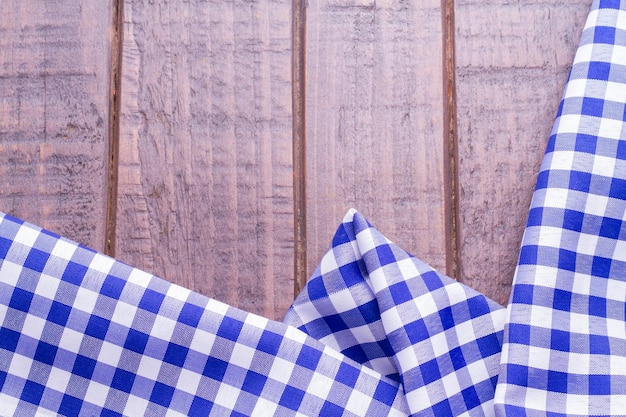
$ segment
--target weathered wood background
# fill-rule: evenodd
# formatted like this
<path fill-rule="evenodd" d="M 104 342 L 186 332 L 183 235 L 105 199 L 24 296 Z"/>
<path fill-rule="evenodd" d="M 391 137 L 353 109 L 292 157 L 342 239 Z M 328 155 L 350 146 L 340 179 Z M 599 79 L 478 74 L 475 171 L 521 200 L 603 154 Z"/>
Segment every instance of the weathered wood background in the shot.
<path fill-rule="evenodd" d="M 2 0 L 0 10 L 0 210 L 42 226 L 167 279 L 239 307 L 280 320 L 303 281 L 316 267 L 345 211 L 354 206 L 390 238 L 426 262 L 506 304 L 536 174 L 591 0 L 419 0 L 226 0 L 173 2 L 162 0 Z"/>

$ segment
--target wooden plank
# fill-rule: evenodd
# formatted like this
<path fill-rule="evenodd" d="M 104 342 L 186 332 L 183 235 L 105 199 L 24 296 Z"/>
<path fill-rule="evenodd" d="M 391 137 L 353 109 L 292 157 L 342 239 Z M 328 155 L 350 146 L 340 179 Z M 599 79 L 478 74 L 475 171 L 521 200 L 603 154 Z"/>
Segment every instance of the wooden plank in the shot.
<path fill-rule="evenodd" d="M 104 216 L 106 201 L 106 181 L 108 138 L 110 60 L 111 1 L 94 0 L 42 2 L 31 0 L 3 0 L 0 6 L 0 129 L 0 210 L 30 221 L 99 250 L 104 246 Z"/>
<path fill-rule="evenodd" d="M 502 303 L 507 302 L 536 177 L 565 83 L 591 1 L 579 0 L 566 3 L 554 0 L 526 0 L 519 2 L 501 1 L 456 0 L 457 119 L 460 169 L 459 279 Z"/>
<path fill-rule="evenodd" d="M 293 299 L 293 234 L 291 80 L 291 1 L 201 1 L 175 2 L 125 1 L 125 17 L 119 183 L 116 256 L 174 282 L 249 311 L 273 318 L 281 318 Z"/>
<path fill-rule="evenodd" d="M 330 243 L 337 226 L 348 209 L 354 207 L 367 217 L 379 230 L 401 246 L 438 269 L 445 270 L 446 258 L 443 125 L 444 102 L 442 80 L 442 27 L 441 0 L 413 2 L 360 0 L 318 0 L 309 2 L 307 18 L 307 212 L 308 272 L 312 273 Z"/>

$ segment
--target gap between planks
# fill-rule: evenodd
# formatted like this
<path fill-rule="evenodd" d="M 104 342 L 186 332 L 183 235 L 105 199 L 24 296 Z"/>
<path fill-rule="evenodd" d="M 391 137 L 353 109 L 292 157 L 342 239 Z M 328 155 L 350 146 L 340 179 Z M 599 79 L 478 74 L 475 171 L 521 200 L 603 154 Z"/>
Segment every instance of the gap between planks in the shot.
<path fill-rule="evenodd" d="M 306 65 L 306 6 L 307 0 L 292 0 L 292 82 L 293 138 L 293 184 L 294 206 L 294 297 L 299 293 L 305 285 L 308 278 L 307 273 L 306 199 L 306 117 L 305 113 Z"/>
<path fill-rule="evenodd" d="M 121 72 L 123 47 L 123 10 L 124 0 L 113 0 L 113 36 L 111 46 L 109 100 L 109 140 L 107 185 L 104 253 L 109 256 L 114 257 L 116 244 L 117 214 L 118 179 L 119 153 L 120 129 L 121 103 Z"/>
<path fill-rule="evenodd" d="M 455 35 L 454 0 L 442 0 L 441 5 L 442 22 L 443 74 L 443 93 L 444 97 L 443 116 L 444 125 L 443 134 L 444 158 L 443 162 L 444 174 L 444 199 L 446 254 L 446 275 L 459 280 L 460 263 L 459 250 L 459 230 L 460 220 L 459 199 L 458 140 L 457 132 L 456 85 Z"/>

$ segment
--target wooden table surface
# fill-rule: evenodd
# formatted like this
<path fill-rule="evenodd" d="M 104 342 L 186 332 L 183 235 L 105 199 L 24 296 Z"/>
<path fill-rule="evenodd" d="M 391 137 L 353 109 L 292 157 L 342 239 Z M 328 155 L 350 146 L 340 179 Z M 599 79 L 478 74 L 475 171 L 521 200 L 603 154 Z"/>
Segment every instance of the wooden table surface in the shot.
<path fill-rule="evenodd" d="M 354 206 L 382 232 L 419 259 L 506 304 L 536 176 L 591 0 L 421 0 L 256 0 L 171 1 L 119 0 L 3 0 L 0 11 L 0 210 L 33 222 L 159 276 L 254 313 L 280 320 L 298 290 L 317 265 L 345 212 Z"/>

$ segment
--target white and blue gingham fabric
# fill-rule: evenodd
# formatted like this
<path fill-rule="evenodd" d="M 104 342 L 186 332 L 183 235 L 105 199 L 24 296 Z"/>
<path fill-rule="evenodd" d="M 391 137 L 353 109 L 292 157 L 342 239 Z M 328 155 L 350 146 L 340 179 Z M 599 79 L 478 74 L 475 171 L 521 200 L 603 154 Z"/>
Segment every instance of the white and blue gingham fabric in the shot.
<path fill-rule="evenodd" d="M 353 209 L 346 215 L 321 263 L 281 323 L 250 314 L 165 281 L 13 217 L 0 213 L 0 417 L 63 416 L 488 416 L 626 416 L 626 68 L 626 1 L 594 0 L 537 181 L 508 310 L 475 291 L 440 274 L 393 244 Z"/>
<path fill-rule="evenodd" d="M 583 32 L 536 185 L 510 300 L 496 401 L 498 416 L 626 416 L 626 76 L 626 2 L 617 0 L 595 0 Z"/>
<path fill-rule="evenodd" d="M 0 416 L 83 415 L 124 416 L 225 416 L 399 416 L 418 415 L 445 416 L 489 414 L 492 406 L 504 324 L 504 309 L 476 292 L 436 272 L 385 239 L 358 213 L 349 211 L 316 275 L 286 317 L 287 324 L 270 321 L 181 288 L 8 215 L 0 216 Z"/>
<path fill-rule="evenodd" d="M 334 237 L 331 249 L 322 259 L 320 265 L 287 314 L 284 320 L 351 358 L 401 383 L 411 415 L 436 417 L 493 414 L 493 398 L 497 379 L 505 312 L 502 307 L 474 290 L 435 271 L 388 240 L 374 228 L 358 212 L 349 211 Z"/>
<path fill-rule="evenodd" d="M 356 362 L 293 327 L 247 313 L 172 284 L 12 217 L 2 214 L 0 223 L 0 416 L 208 416 L 405 416 L 409 414 L 403 392 L 398 382 Z"/>

